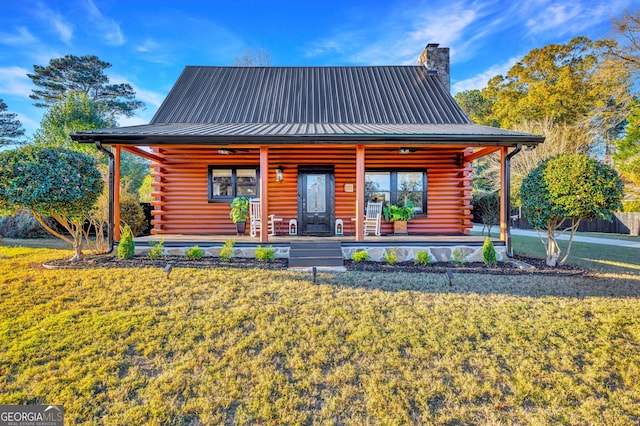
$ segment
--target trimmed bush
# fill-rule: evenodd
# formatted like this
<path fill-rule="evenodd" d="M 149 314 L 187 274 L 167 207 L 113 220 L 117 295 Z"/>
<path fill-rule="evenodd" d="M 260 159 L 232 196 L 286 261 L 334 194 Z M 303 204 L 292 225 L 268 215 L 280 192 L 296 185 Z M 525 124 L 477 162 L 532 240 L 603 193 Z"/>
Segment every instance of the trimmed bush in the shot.
<path fill-rule="evenodd" d="M 486 237 L 482 248 L 483 258 L 485 265 L 492 267 L 496 266 L 497 262 L 497 258 L 495 249 L 493 244 L 489 237 Z"/>
<path fill-rule="evenodd" d="M 125 224 L 122 235 L 121 240 L 118 245 L 117 257 L 121 259 L 129 259 L 133 257 L 135 253 L 135 244 L 133 240 L 132 232 L 129 226 Z"/>
<path fill-rule="evenodd" d="M 362 250 L 352 254 L 351 259 L 355 262 L 359 263 L 370 259 L 370 257 L 367 251 L 366 250 Z"/>
<path fill-rule="evenodd" d="M 197 246 L 193 246 L 187 250 L 186 255 L 187 259 L 195 261 L 195 260 L 199 260 L 203 257 L 204 253 L 204 251 Z"/>
<path fill-rule="evenodd" d="M 148 255 L 149 258 L 154 259 L 160 259 L 164 257 L 164 238 L 161 238 L 159 241 L 153 244 L 151 249 Z"/>
<path fill-rule="evenodd" d="M 384 256 L 385 262 L 390 265 L 395 265 L 397 262 L 397 248 L 392 248 L 385 251 Z"/>
<path fill-rule="evenodd" d="M 429 253 L 425 251 L 421 251 L 416 253 L 416 256 L 414 260 L 414 264 L 416 265 L 427 266 L 431 264 L 431 260 L 429 256 Z"/>
<path fill-rule="evenodd" d="M 457 265 L 463 265 L 468 262 L 467 261 L 466 256 L 463 251 L 459 248 L 455 248 L 453 251 L 452 256 L 452 262 Z"/>
<path fill-rule="evenodd" d="M 233 253 L 233 248 L 235 244 L 235 240 L 229 240 L 224 243 L 223 246 L 220 251 L 219 256 L 220 260 L 224 262 L 228 262 L 233 257 L 234 251 Z"/>
<path fill-rule="evenodd" d="M 271 245 L 263 247 L 260 245 L 258 245 L 255 252 L 255 256 L 257 261 L 263 262 L 267 262 L 275 260 L 275 249 Z"/>

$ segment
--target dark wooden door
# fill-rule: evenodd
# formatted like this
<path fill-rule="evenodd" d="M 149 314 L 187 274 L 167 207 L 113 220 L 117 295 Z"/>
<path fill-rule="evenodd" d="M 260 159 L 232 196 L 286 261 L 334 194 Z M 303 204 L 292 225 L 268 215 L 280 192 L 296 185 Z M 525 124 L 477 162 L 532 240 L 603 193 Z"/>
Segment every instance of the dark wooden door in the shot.
<path fill-rule="evenodd" d="M 333 170 L 323 169 L 314 169 L 299 169 L 299 195 L 300 199 L 299 206 L 299 224 L 301 235 L 332 235 L 333 231 L 334 205 L 334 174 Z"/>

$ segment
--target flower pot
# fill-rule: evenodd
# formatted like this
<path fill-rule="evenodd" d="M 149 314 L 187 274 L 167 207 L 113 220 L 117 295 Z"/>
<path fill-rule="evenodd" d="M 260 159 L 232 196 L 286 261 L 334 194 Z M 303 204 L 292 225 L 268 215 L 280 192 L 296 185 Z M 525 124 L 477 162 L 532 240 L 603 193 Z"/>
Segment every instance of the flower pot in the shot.
<path fill-rule="evenodd" d="M 394 235 L 406 235 L 408 234 L 407 229 L 407 221 L 395 221 L 393 222 L 394 230 Z"/>
<path fill-rule="evenodd" d="M 242 236 L 240 235 L 244 235 L 246 228 L 246 222 L 237 222 L 236 225 L 237 231 L 237 235 Z"/>

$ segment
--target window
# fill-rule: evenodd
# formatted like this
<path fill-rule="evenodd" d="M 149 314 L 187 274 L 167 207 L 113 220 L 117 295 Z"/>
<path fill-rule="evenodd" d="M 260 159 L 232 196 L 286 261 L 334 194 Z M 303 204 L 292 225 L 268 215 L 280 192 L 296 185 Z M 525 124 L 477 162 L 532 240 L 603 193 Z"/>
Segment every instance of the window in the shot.
<path fill-rule="evenodd" d="M 258 168 L 236 167 L 219 168 L 214 166 L 209 166 L 208 180 L 209 182 L 209 202 L 229 202 L 237 196 L 257 197 L 258 193 Z"/>
<path fill-rule="evenodd" d="M 401 206 L 411 200 L 414 204 L 414 209 L 417 214 L 426 214 L 426 173 L 422 171 L 413 171 L 391 170 L 389 171 L 366 171 L 365 176 L 365 200 L 368 201 L 389 203 L 396 204 Z"/>

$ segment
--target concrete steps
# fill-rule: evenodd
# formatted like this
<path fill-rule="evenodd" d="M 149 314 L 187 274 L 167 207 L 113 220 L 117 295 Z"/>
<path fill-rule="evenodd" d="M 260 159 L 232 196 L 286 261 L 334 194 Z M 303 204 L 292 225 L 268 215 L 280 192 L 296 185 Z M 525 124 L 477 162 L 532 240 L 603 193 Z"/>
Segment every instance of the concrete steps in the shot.
<path fill-rule="evenodd" d="M 289 268 L 321 267 L 344 267 L 341 242 L 337 241 L 319 242 L 314 241 L 312 242 L 292 242 L 290 246 L 289 261 Z"/>

